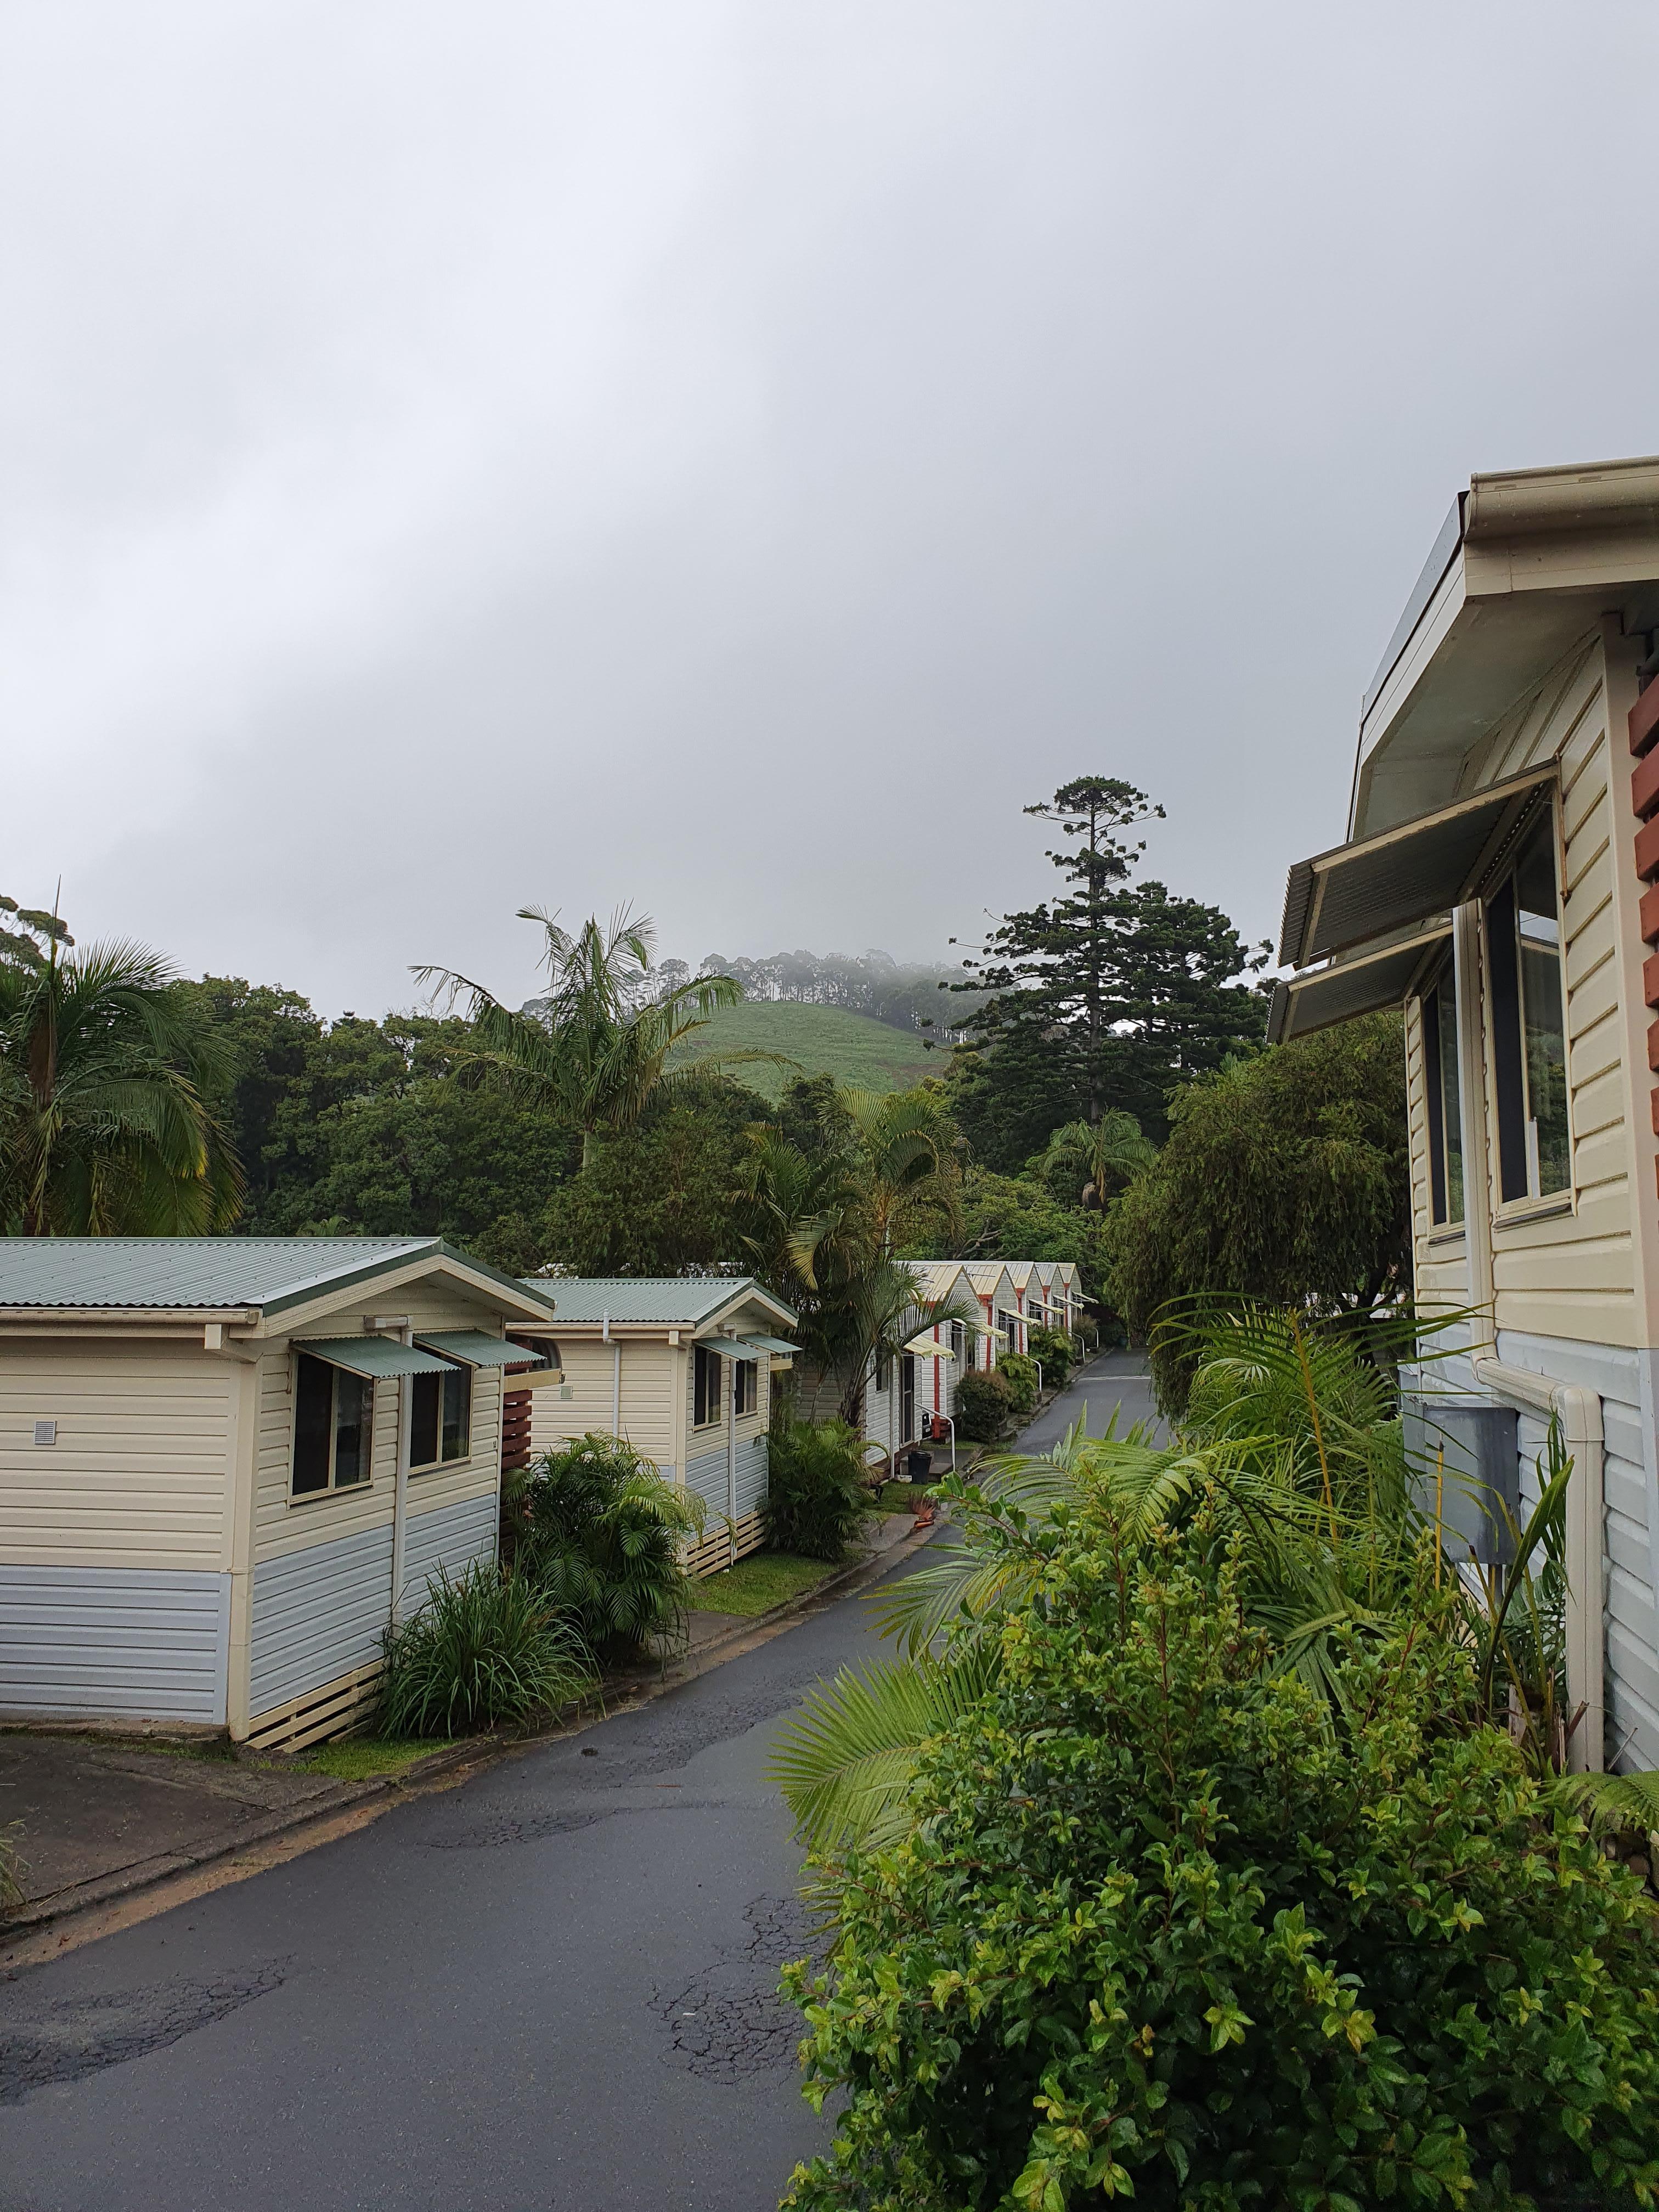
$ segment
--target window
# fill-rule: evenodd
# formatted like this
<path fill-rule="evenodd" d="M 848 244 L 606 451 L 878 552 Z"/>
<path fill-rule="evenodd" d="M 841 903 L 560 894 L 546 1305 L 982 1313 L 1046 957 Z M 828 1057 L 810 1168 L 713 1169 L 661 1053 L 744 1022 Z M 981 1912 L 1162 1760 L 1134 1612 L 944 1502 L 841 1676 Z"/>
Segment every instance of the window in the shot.
<path fill-rule="evenodd" d="M 966 1336 L 965 1326 L 959 1321 L 952 1321 L 949 1325 L 949 1340 L 950 1348 L 957 1363 L 960 1365 L 963 1360 Z"/>
<path fill-rule="evenodd" d="M 884 1393 L 889 1389 L 890 1379 L 890 1358 L 885 1348 L 878 1348 L 875 1356 L 873 1388 L 877 1393 Z"/>
<path fill-rule="evenodd" d="M 1428 1121 L 1431 1219 L 1436 1224 L 1461 1224 L 1464 1218 L 1464 1183 L 1455 977 L 1449 963 L 1442 969 L 1420 1002 Z"/>
<path fill-rule="evenodd" d="M 297 1353 L 292 1492 L 296 1498 L 359 1486 L 369 1480 L 373 1382 L 302 1351 Z"/>
<path fill-rule="evenodd" d="M 722 1419 L 721 1358 L 719 1353 L 700 1346 L 693 1347 L 693 1364 L 694 1426 L 705 1426 L 719 1423 Z"/>
<path fill-rule="evenodd" d="M 471 1370 L 456 1364 L 443 1374 L 428 1373 L 414 1376 L 410 1455 L 410 1469 L 424 1468 L 470 1456 Z"/>
<path fill-rule="evenodd" d="M 734 1416 L 740 1417 L 756 1413 L 758 1403 L 758 1364 L 750 1358 L 737 1362 L 734 1370 L 733 1404 Z"/>
<path fill-rule="evenodd" d="M 1486 902 L 1501 1198 L 1505 1202 L 1566 1191 L 1571 1179 L 1559 913 L 1553 815 L 1545 813 L 1528 833 L 1513 873 Z"/>

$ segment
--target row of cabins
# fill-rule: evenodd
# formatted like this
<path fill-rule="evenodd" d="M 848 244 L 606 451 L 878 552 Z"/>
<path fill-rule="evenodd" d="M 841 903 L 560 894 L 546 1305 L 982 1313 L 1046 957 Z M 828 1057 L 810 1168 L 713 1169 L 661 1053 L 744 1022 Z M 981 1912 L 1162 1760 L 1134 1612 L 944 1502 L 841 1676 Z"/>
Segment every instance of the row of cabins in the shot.
<path fill-rule="evenodd" d="M 705 1504 L 705 1534 L 690 1564 L 705 1572 L 759 1545 L 772 1392 L 794 1360 L 790 1309 L 746 1278 L 514 1281 L 434 1238 L 9 1239 L 0 1240 L 0 1718 L 161 1722 L 223 1729 L 260 1747 L 296 1749 L 351 1727 L 374 1697 L 386 1626 L 420 1603 L 430 1577 L 495 1556 L 502 1480 L 549 1445 L 592 1431 L 622 1436 Z M 985 1281 L 986 1358 L 1040 1317 L 1071 1326 L 1077 1285 L 995 1269 Z"/>
<path fill-rule="evenodd" d="M 952 1308 L 969 1319 L 930 1325 L 920 1310 L 905 1349 L 896 1359 L 876 1362 L 866 1376 L 864 1433 L 872 1444 L 892 1454 L 934 1433 L 956 1417 L 958 1383 L 967 1372 L 992 1369 L 1010 1352 L 1028 1355 L 1031 1328 L 1044 1325 L 1073 1335 L 1084 1313 L 1079 1271 L 1072 1261 L 981 1262 L 945 1261 L 920 1263 L 917 1269 L 929 1308 Z"/>

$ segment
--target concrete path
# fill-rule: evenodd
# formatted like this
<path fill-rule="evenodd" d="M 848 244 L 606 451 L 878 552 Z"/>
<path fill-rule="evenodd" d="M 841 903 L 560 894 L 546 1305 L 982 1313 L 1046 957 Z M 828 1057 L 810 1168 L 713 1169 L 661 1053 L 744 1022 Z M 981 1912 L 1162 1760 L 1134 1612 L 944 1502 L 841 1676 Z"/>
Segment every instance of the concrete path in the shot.
<path fill-rule="evenodd" d="M 800 2025 L 774 1995 L 778 1964 L 810 1947 L 788 1820 L 764 1770 L 781 1720 L 820 1678 L 878 1651 L 866 1603 L 852 1596 L 651 1704 L 387 1814 L 369 1827 L 0 1983 L 0 2208 L 13 2212 L 771 2212 L 795 2160 L 826 2139 L 799 2093 L 793 2055 Z"/>
<path fill-rule="evenodd" d="M 1080 1419 L 1086 1419 L 1085 1434 L 1093 1436 L 1103 1434 L 1115 1411 L 1118 1412 L 1117 1428 L 1119 1435 L 1137 1420 L 1154 1422 L 1153 1442 L 1167 1442 L 1167 1432 L 1158 1417 L 1143 1352 L 1115 1351 L 1101 1355 L 1073 1378 L 1069 1387 L 1027 1427 L 1019 1438 L 1018 1449 L 1031 1451 L 1047 1450 L 1060 1440 L 1067 1428 Z"/>

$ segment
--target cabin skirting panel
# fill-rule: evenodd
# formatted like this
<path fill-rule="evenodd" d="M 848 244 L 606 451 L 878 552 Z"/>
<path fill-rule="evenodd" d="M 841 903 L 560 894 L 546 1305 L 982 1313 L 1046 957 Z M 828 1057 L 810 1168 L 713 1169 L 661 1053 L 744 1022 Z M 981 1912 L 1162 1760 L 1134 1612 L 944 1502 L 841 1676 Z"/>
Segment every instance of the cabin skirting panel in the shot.
<path fill-rule="evenodd" d="M 40 1718 L 125 1717 L 163 1719 L 222 1726 L 226 1721 L 231 1577 L 200 1571 L 0 1565 L 0 1714 Z"/>
<path fill-rule="evenodd" d="M 1659 1768 L 1659 1447 L 1655 1441 L 1659 1353 L 1499 1329 L 1495 1350 L 1504 1363 L 1595 1392 L 1601 1401 L 1604 1436 L 1604 1525 L 1603 1596 L 1608 1765 L 1627 1770 Z M 1420 1393 L 1430 1407 L 1447 1395 L 1491 1403 L 1464 1358 L 1455 1357 L 1419 1370 Z M 1522 1510 L 1529 1510 L 1539 1495 L 1538 1462 L 1546 1448 L 1548 1425 L 1541 1415 L 1521 1412 L 1517 1437 Z"/>
<path fill-rule="evenodd" d="M 379 1666 L 391 1606 L 392 1530 L 390 1522 L 265 1561 L 256 1568 L 253 1579 L 250 1698 L 251 1738 L 259 1740 L 270 1713 L 347 1676 Z"/>
<path fill-rule="evenodd" d="M 403 1612 L 414 1611 L 423 1600 L 428 1582 L 443 1573 L 454 1581 L 474 1559 L 494 1560 L 496 1550 L 499 1510 L 495 1492 L 491 1492 L 410 1516 L 405 1533 Z"/>

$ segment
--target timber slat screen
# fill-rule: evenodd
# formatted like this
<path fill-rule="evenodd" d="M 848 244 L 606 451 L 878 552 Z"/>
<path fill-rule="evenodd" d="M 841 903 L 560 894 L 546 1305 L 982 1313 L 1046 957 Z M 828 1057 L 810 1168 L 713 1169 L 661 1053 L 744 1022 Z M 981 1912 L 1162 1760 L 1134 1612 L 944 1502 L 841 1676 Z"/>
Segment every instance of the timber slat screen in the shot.
<path fill-rule="evenodd" d="M 502 1403 L 501 1469 L 504 1475 L 528 1468 L 532 1455 L 532 1391 L 527 1389 L 505 1390 Z"/>

